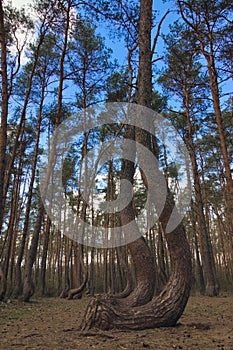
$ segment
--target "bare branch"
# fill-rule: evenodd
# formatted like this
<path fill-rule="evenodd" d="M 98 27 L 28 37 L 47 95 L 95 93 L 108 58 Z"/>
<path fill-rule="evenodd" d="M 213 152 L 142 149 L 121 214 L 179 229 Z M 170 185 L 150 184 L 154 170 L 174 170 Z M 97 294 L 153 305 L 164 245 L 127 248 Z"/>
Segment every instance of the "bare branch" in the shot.
<path fill-rule="evenodd" d="M 168 10 L 164 15 L 160 21 L 158 25 L 157 31 L 153 42 L 152 50 L 151 53 L 152 51 L 152 56 L 154 55 L 155 51 L 155 50 L 159 36 L 160 35 L 161 27 L 168 14 L 172 11 Z"/>

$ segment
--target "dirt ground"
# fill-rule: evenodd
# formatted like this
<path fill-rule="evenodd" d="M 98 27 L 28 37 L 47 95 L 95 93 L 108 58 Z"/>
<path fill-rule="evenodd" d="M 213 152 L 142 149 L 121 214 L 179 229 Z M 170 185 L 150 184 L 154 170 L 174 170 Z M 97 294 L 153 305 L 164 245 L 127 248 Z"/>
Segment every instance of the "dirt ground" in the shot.
<path fill-rule="evenodd" d="M 67 300 L 56 298 L 35 298 L 29 303 L 23 303 L 15 301 L 11 301 L 7 303 L 0 303 L 0 350 L 13 350 L 17 349 L 28 350 L 40 349 L 59 350 L 70 350 L 76 349 L 80 350 L 95 349 L 99 350 L 106 349 L 110 350 L 125 349 L 135 350 L 142 349 L 170 350 L 174 349 L 193 350 L 193 349 L 210 350 L 216 349 L 223 350 L 233 350 L 233 297 L 225 297 L 211 298 L 197 296 L 199 297 L 190 297 L 187 307 L 178 325 L 173 328 L 164 328 L 140 331 L 118 331 L 114 330 L 109 332 L 93 331 L 83 334 L 79 332 L 79 326 L 87 304 L 89 300 L 88 298 L 81 300 Z"/>

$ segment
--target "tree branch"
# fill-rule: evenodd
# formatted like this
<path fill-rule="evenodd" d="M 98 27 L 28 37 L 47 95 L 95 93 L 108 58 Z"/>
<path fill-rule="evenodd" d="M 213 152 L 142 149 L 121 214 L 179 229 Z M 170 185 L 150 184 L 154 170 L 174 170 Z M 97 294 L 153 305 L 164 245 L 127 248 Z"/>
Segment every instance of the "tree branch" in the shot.
<path fill-rule="evenodd" d="M 154 39 L 152 48 L 151 53 L 152 51 L 152 56 L 154 55 L 155 51 L 155 50 L 159 36 L 160 35 L 161 27 L 168 14 L 172 11 L 168 10 L 164 15 L 160 21 L 158 25 L 157 31 Z"/>

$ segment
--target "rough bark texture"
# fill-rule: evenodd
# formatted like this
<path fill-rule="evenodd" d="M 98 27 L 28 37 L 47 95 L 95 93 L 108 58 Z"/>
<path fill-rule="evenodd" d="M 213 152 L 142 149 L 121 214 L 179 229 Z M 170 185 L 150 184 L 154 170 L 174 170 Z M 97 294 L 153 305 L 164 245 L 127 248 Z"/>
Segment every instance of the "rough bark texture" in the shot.
<path fill-rule="evenodd" d="M 22 299 L 25 302 L 29 302 L 31 297 L 34 293 L 34 285 L 32 275 L 33 269 L 33 265 L 35 261 L 37 252 L 37 248 L 39 239 L 39 236 L 41 229 L 42 222 L 44 214 L 44 208 L 42 204 L 43 203 L 40 203 L 40 207 L 38 213 L 33 235 L 30 248 L 28 252 L 27 258 L 25 266 L 25 271 L 23 287 L 23 291 L 22 296 L 18 299 Z"/>
<path fill-rule="evenodd" d="M 133 291 L 126 298 L 121 300 L 120 303 L 124 305 L 133 306 L 146 304 L 148 302 L 153 298 L 155 285 L 155 268 L 152 254 L 144 238 L 142 236 L 138 239 L 128 244 L 128 249 L 132 257 L 135 273 L 136 281 L 136 285 Z M 126 159 L 134 159 L 136 154 L 136 149 L 132 147 L 128 148 L 124 147 L 121 175 L 121 179 L 128 180 L 133 186 L 133 179 L 135 170 L 134 163 Z M 121 222 L 125 236 L 132 233 L 127 231 L 124 226 L 130 222 L 134 222 L 134 228 L 135 234 L 137 231 L 137 236 L 140 236 L 140 233 L 137 225 L 135 221 L 135 215 L 132 200 L 127 207 L 122 210 L 120 214 Z M 126 139 L 135 139 L 135 132 L 134 127 L 127 125 L 124 135 Z M 127 188 L 122 188 L 119 190 L 127 196 L 131 196 Z"/>
<path fill-rule="evenodd" d="M 213 255 L 211 242 L 204 212 L 204 206 L 203 202 L 201 185 L 196 156 L 195 145 L 193 140 L 192 131 L 192 126 L 190 113 L 189 109 L 190 103 L 189 98 L 190 98 L 187 86 L 188 85 L 184 84 L 184 96 L 187 122 L 188 130 L 188 140 L 194 181 L 194 185 L 196 205 L 195 207 L 197 215 L 197 222 L 198 222 L 200 250 L 202 258 L 204 275 L 206 282 L 205 290 L 205 294 L 211 296 L 217 296 L 219 292 L 219 289 L 216 276 L 215 266 L 215 262 L 211 259 L 212 253 Z"/>
<path fill-rule="evenodd" d="M 134 330 L 166 326 L 174 326 L 182 314 L 188 299 L 190 290 L 192 274 L 191 273 L 191 255 L 183 224 L 181 223 L 170 233 L 165 232 L 173 209 L 175 210 L 173 197 L 168 189 L 165 205 L 160 220 L 167 243 L 170 255 L 171 267 L 171 273 L 168 282 L 160 294 L 152 299 L 154 291 L 155 277 L 155 271 L 152 254 L 143 236 L 128 245 L 131 254 L 135 265 L 136 275 L 136 288 L 128 297 L 121 299 L 110 296 L 99 296 L 92 300 L 88 306 L 80 328 L 84 331 L 94 327 L 106 330 L 113 328 Z M 139 50 L 139 66 L 137 100 L 138 103 L 147 107 L 151 107 L 152 74 L 151 69 L 151 39 L 152 17 L 152 0 L 141 0 L 140 5 Z M 142 129 L 138 129 L 134 135 L 136 142 L 145 145 L 151 152 L 151 136 Z M 122 178 L 129 180 L 132 184 L 134 172 L 134 163 L 127 161 L 123 156 Z M 123 225 L 128 222 L 133 220 L 134 216 L 132 204 L 127 206 L 121 213 L 121 222 Z M 138 154 L 140 167 L 143 169 L 144 159 L 140 159 L 140 147 Z M 133 138 L 132 130 L 134 129 L 129 127 L 127 138 Z M 135 230 L 138 230 L 136 223 Z M 145 167 L 149 164 L 145 162 Z"/>
<path fill-rule="evenodd" d="M 126 281 L 126 285 L 124 289 L 120 292 L 116 294 L 115 295 L 116 298 L 125 298 L 129 296 L 132 293 L 133 289 L 133 278 L 131 273 L 130 268 L 126 260 L 126 257 L 123 257 L 122 247 L 118 247 L 117 250 L 117 254 L 118 260 L 120 264 L 123 269 L 125 276 Z M 126 248 L 124 253 L 127 254 L 128 254 L 128 249 Z M 123 280 L 122 283 L 123 285 Z"/>
<path fill-rule="evenodd" d="M 166 326 L 174 326 L 182 314 L 188 299 L 190 290 L 192 276 L 191 265 L 191 256 L 189 246 L 182 222 L 177 228 L 170 233 L 165 234 L 170 254 L 171 264 L 171 274 L 168 282 L 159 295 L 155 297 L 149 302 L 143 305 L 132 307 L 124 304 L 120 304 L 118 300 L 108 296 L 99 296 L 91 301 L 87 308 L 85 316 L 81 325 L 81 330 L 87 330 L 94 327 L 106 330 L 113 328 L 123 329 L 139 329 L 152 328 Z M 172 196 L 169 191 L 164 211 L 160 218 L 164 230 L 166 226 L 172 210 L 174 207 Z"/>
<path fill-rule="evenodd" d="M 66 13 L 66 23 L 64 35 L 64 43 L 60 60 L 59 69 L 60 67 L 60 75 L 58 93 L 58 105 L 56 118 L 54 128 L 54 141 L 52 145 L 50 157 L 43 188 L 42 195 L 46 193 L 53 168 L 53 162 L 55 154 L 55 148 L 57 137 L 57 129 L 60 123 L 62 115 L 62 102 L 64 78 L 64 61 L 66 53 L 68 41 L 68 36 L 70 24 L 70 18 L 71 2 L 69 1 L 67 6 Z M 26 262 L 24 279 L 23 286 L 23 294 L 21 298 L 19 298 L 26 302 L 29 302 L 31 297 L 34 292 L 32 279 L 33 265 L 35 261 L 37 252 L 37 248 L 39 240 L 39 236 L 44 215 L 45 211 L 43 204 L 41 200 L 35 225 L 34 233 L 33 234 L 30 248 L 28 254 Z"/>
<path fill-rule="evenodd" d="M 7 58 L 6 39 L 4 21 L 4 13 L 2 4 L 2 0 L 0 3 L 0 38 L 1 60 L 1 99 L 2 97 L 1 105 L 1 109 L 0 132 L 0 230 L 1 232 L 3 222 L 4 212 L 4 191 L 3 191 L 5 179 L 6 163 L 6 156 L 7 134 L 7 127 L 8 105 L 8 94 L 7 71 Z"/>
<path fill-rule="evenodd" d="M 7 286 L 5 277 L 2 269 L 0 265 L 0 301 L 4 300 L 5 295 Z"/>
<path fill-rule="evenodd" d="M 32 199 L 33 195 L 33 191 L 36 173 L 37 162 L 39 149 L 40 135 L 41 131 L 42 113 L 44 99 L 45 93 L 45 85 L 43 82 L 42 91 L 42 97 L 40 102 L 40 106 L 38 115 L 36 140 L 34 153 L 33 157 L 32 170 L 28 191 L 26 208 L 22 236 L 17 260 L 15 270 L 15 276 L 16 284 L 14 292 L 14 296 L 17 297 L 22 293 L 22 276 L 21 267 L 23 259 L 28 232 L 30 217 Z M 44 72 L 45 75 L 45 69 Z"/>
<path fill-rule="evenodd" d="M 213 10 L 207 4 L 205 7 L 205 12 L 201 11 L 191 2 L 185 2 L 178 0 L 177 2 L 181 16 L 185 22 L 193 31 L 196 35 L 199 42 L 200 50 L 206 60 L 209 77 L 209 82 L 212 99 L 218 131 L 223 161 L 225 169 L 226 187 L 225 197 L 226 199 L 226 211 L 230 235 L 232 235 L 233 229 L 233 185 L 232 172 L 230 164 L 230 152 L 226 140 L 220 101 L 219 79 L 219 72 L 217 68 L 215 46 L 219 47 L 219 43 L 217 43 L 218 34 L 216 37 L 214 30 L 217 29 L 217 13 L 215 14 Z M 222 2 L 222 6 L 229 11 L 228 2 Z M 203 22 L 205 25 L 203 28 Z"/>

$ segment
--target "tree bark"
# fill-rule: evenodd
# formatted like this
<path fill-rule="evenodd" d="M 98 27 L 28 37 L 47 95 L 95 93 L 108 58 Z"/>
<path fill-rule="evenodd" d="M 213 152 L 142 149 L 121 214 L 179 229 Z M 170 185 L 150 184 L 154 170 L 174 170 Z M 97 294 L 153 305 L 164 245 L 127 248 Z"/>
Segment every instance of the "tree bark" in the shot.
<path fill-rule="evenodd" d="M 152 254 L 143 236 L 140 237 L 140 238 L 128 244 L 128 249 L 132 257 L 133 262 L 135 271 L 136 285 L 133 291 L 124 299 L 120 302 L 129 305 L 133 306 L 145 304 L 152 299 L 154 295 L 155 281 L 156 274 L 155 273 L 155 268 Z M 133 179 L 135 170 L 134 163 L 128 160 L 124 153 L 123 156 L 121 175 L 121 179 L 128 180 L 133 186 Z M 130 222 L 134 221 L 135 217 L 132 200 L 128 206 L 121 211 L 120 216 L 122 225 L 124 230 L 124 226 Z M 128 125 L 125 132 L 125 138 L 130 139 L 134 139 L 135 135 L 135 131 L 134 128 Z M 127 155 L 131 154 L 130 159 L 135 158 L 136 153 L 136 149 L 130 148 L 130 150 L 126 149 Z M 135 222 L 134 227 L 135 232 L 138 232 L 137 236 L 139 236 L 139 230 Z M 127 196 L 127 189 L 121 187 L 120 191 L 124 192 Z M 125 230 L 126 235 L 132 233 Z"/>
<path fill-rule="evenodd" d="M 4 2 L 0 1 L 0 36 L 1 58 L 1 99 L 2 97 L 1 106 L 1 111 L 0 134 L 0 233 L 1 231 L 3 222 L 5 202 L 4 199 L 4 188 L 6 165 L 6 156 L 7 134 L 7 129 L 8 107 L 8 91 L 7 68 L 7 58 L 6 37 L 4 19 L 3 3 Z"/>
<path fill-rule="evenodd" d="M 218 131 L 223 161 L 225 169 L 226 189 L 225 193 L 226 195 L 226 211 L 229 231 L 232 236 L 233 228 L 233 184 L 232 173 L 230 165 L 230 153 L 227 146 L 224 127 L 220 101 L 219 78 L 219 72 L 216 63 L 216 53 L 214 49 L 215 44 L 218 48 L 220 44 L 214 41 L 219 37 L 215 34 L 214 30 L 220 30 L 217 26 L 217 13 L 211 12 L 211 7 L 205 6 L 204 12 L 198 9 L 198 5 L 196 9 L 192 3 L 177 0 L 180 13 L 183 19 L 196 35 L 199 42 L 200 51 L 205 59 L 206 60 L 209 78 L 210 88 Z M 229 2 L 224 2 L 220 5 L 225 6 L 226 11 Z"/>
<path fill-rule="evenodd" d="M 219 291 L 218 284 L 216 278 L 214 262 L 212 259 L 212 246 L 204 212 L 204 208 L 202 191 L 201 186 L 197 163 L 195 148 L 193 137 L 192 128 L 191 118 L 189 108 L 190 103 L 189 100 L 189 93 L 186 85 L 184 81 L 184 98 L 186 115 L 188 130 L 188 141 L 193 174 L 194 181 L 195 199 L 195 203 L 197 215 L 198 229 L 198 235 L 200 244 L 201 258 L 202 256 L 204 274 L 205 280 L 205 294 L 209 296 L 214 296 L 218 295 Z"/>
<path fill-rule="evenodd" d="M 48 253 L 49 241 L 51 225 L 51 221 L 49 217 L 47 217 L 46 226 L 43 239 L 43 245 L 41 261 L 40 278 L 40 294 L 43 296 L 45 294 L 46 284 L 46 264 Z"/>
<path fill-rule="evenodd" d="M 111 298 L 108 296 L 99 296 L 92 300 L 88 306 L 83 320 L 81 324 L 81 329 L 85 331 L 91 328 L 99 328 L 105 330 L 113 328 L 138 330 L 141 329 L 168 326 L 174 326 L 182 314 L 186 305 L 189 295 L 192 277 L 191 264 L 191 255 L 183 224 L 181 222 L 176 229 L 169 233 L 165 233 L 165 236 L 170 254 L 171 266 L 171 274 L 168 282 L 159 295 L 146 304 L 134 307 L 125 305 L 119 305 L 116 299 Z M 164 210 L 160 218 L 164 231 L 174 206 L 172 196 L 169 191 Z"/>
<path fill-rule="evenodd" d="M 42 114 L 45 92 L 45 80 L 46 68 L 44 68 L 43 73 L 44 79 L 42 85 L 42 96 L 41 98 L 37 121 L 37 130 L 35 148 L 33 157 L 32 170 L 29 186 L 25 214 L 23 229 L 20 247 L 16 264 L 15 277 L 16 283 L 14 291 L 14 294 L 17 298 L 22 292 L 22 279 L 21 266 L 25 249 L 26 241 L 28 233 L 30 217 L 32 197 L 33 197 L 33 191 L 36 173 L 36 170 L 39 150 L 39 146 L 41 130 Z"/>
<path fill-rule="evenodd" d="M 166 232 L 166 227 L 169 221 L 170 216 L 174 208 L 174 201 L 172 195 L 168 189 L 165 205 L 160 220 L 169 249 L 171 265 L 171 274 L 168 282 L 162 291 L 157 297 L 153 298 L 155 283 L 155 270 L 152 254 L 144 238 L 141 237 L 128 245 L 135 266 L 136 276 L 136 287 L 132 293 L 122 302 L 115 298 L 110 296 L 100 296 L 91 301 L 87 308 L 84 318 L 81 325 L 81 330 L 87 330 L 94 327 L 106 330 L 113 328 L 128 329 L 141 329 L 175 325 L 182 313 L 188 300 L 191 284 L 191 255 L 183 224 L 181 222 L 176 229 L 169 233 Z M 139 67 L 138 80 L 137 103 L 151 108 L 152 74 L 151 32 L 152 26 L 152 0 L 141 0 L 140 5 L 139 46 Z M 123 158 L 122 178 L 126 179 L 133 183 L 134 167 L 134 163 Z M 151 152 L 151 136 L 142 129 L 137 129 L 135 137 L 136 142 L 144 144 Z M 121 221 L 122 225 L 134 219 L 133 207 L 131 202 L 121 213 Z M 132 139 L 133 128 L 128 126 L 125 131 L 129 133 L 127 136 Z M 143 170 L 143 158 L 140 165 Z M 134 231 L 138 230 L 137 224 Z M 132 148 L 130 152 L 136 152 Z"/>
<path fill-rule="evenodd" d="M 63 290 L 60 296 L 62 298 L 66 298 L 70 300 L 73 299 L 81 299 L 82 297 L 83 292 L 86 286 L 88 279 L 88 271 L 86 267 L 85 269 L 82 252 L 80 250 L 79 255 L 79 261 L 81 268 L 83 276 L 83 280 L 81 284 L 81 275 L 79 279 L 78 277 L 79 285 L 79 286 L 75 288 L 71 289 Z M 81 243 L 79 246 L 82 247 Z"/>
<path fill-rule="evenodd" d="M 34 284 L 32 278 L 32 271 L 34 262 L 35 262 L 39 237 L 40 232 L 43 218 L 44 214 L 44 208 L 42 204 L 43 203 L 40 203 L 40 207 L 38 213 L 33 235 L 29 251 L 28 252 L 25 268 L 24 280 L 23 287 L 22 300 L 25 302 L 29 302 L 29 301 L 31 297 L 34 293 Z"/>
<path fill-rule="evenodd" d="M 4 300 L 5 292 L 6 294 L 7 285 L 5 277 L 2 269 L 0 265 L 0 301 Z"/>
<path fill-rule="evenodd" d="M 62 115 L 62 107 L 63 89 L 65 77 L 64 76 L 64 63 L 67 50 L 69 30 L 70 26 L 70 19 L 71 3 L 69 0 L 65 11 L 66 13 L 66 22 L 64 32 L 64 42 L 61 55 L 59 67 L 60 69 L 59 83 L 58 92 L 58 105 L 56 117 L 55 122 L 54 142 L 53 142 L 49 161 L 49 165 L 47 170 L 44 184 L 42 192 L 44 194 L 47 190 L 52 171 L 54 156 L 55 158 L 55 147 L 57 139 L 57 129 L 61 121 Z M 43 206 L 42 200 L 40 200 L 39 208 L 36 222 L 34 232 L 32 238 L 31 244 L 26 262 L 25 271 L 24 281 L 23 286 L 23 293 L 22 297 L 23 301 L 28 302 L 34 291 L 32 287 L 32 270 L 36 257 L 40 231 L 45 210 Z M 60 278 L 60 256 L 58 259 L 58 282 Z M 42 40 L 42 38 L 39 39 Z"/>

